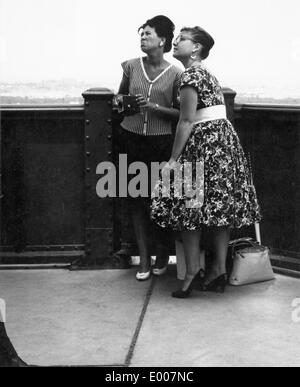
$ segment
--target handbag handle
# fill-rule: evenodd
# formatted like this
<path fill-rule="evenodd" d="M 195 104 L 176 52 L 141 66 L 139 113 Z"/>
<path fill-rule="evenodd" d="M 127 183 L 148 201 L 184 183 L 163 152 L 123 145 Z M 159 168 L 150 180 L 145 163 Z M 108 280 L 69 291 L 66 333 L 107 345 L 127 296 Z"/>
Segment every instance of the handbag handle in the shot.
<path fill-rule="evenodd" d="M 249 246 L 249 245 L 253 247 L 257 247 L 258 243 L 252 240 L 254 239 L 250 238 L 241 238 L 231 241 L 230 243 L 232 246 L 232 258 L 234 257 L 234 253 L 235 253 L 237 247 L 243 245 Z"/>
<path fill-rule="evenodd" d="M 242 238 L 241 238 L 229 241 L 229 245 L 232 246 L 230 245 L 235 245 L 237 243 L 242 242 L 246 242 L 244 243 L 249 242 L 254 240 L 250 237 L 244 237 Z"/>

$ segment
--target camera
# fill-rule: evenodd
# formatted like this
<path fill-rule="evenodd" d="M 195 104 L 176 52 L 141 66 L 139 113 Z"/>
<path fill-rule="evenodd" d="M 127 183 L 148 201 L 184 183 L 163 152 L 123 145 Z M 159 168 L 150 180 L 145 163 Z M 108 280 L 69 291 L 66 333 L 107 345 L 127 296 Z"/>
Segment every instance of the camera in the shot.
<path fill-rule="evenodd" d="M 123 113 L 126 117 L 127 116 L 133 115 L 140 112 L 140 108 L 138 104 L 135 96 L 131 95 L 126 95 L 118 94 L 113 97 L 113 110 L 114 110 L 119 113 Z"/>

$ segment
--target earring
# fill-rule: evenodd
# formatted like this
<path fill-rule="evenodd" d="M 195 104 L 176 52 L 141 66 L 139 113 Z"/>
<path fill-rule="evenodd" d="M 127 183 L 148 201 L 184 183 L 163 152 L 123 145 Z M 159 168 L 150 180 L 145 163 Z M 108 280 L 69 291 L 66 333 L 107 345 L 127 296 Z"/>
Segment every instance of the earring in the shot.
<path fill-rule="evenodd" d="M 160 42 L 159 46 L 162 47 L 163 46 L 163 42 Z"/>
<path fill-rule="evenodd" d="M 192 59 L 193 59 L 193 60 L 197 58 L 196 51 L 197 50 L 193 50 L 192 53 L 193 54 L 189 57 Z"/>

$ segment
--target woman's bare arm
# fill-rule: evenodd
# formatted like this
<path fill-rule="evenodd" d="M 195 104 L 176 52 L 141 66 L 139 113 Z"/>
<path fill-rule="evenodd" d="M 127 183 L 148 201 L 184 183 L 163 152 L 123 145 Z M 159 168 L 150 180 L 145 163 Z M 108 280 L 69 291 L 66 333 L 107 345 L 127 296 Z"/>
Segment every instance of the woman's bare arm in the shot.
<path fill-rule="evenodd" d="M 182 88 L 180 92 L 180 99 L 181 103 L 180 108 L 180 114 L 179 121 L 177 125 L 176 133 L 171 156 L 170 162 L 177 161 L 183 150 L 192 130 L 196 115 L 198 97 L 196 89 L 187 85 L 186 87 Z"/>
<path fill-rule="evenodd" d="M 118 94 L 122 94 L 127 95 L 129 94 L 129 79 L 125 74 L 124 72 L 123 75 L 120 85 L 119 89 Z"/>

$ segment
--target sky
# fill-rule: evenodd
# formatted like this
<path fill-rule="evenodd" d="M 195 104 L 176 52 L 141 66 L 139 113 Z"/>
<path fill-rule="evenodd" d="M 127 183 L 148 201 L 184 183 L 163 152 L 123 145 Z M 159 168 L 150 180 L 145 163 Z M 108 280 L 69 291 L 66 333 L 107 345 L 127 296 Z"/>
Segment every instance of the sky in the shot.
<path fill-rule="evenodd" d="M 214 38 L 216 43 L 206 64 L 215 74 L 223 86 L 243 90 L 264 87 L 283 93 L 295 93 L 300 98 L 300 22 L 300 0 L 211 0 L 207 1 L 195 0 L 105 0 L 0 0 L 0 82 L 39 82 L 43 80 L 73 79 L 79 81 L 92 83 L 95 87 L 104 86 L 117 90 L 122 74 L 120 63 L 126 59 L 141 56 L 137 28 L 148 19 L 158 14 L 164 14 L 172 19 L 176 25 L 176 35 L 181 27 L 199 25 L 206 29 Z M 169 54 L 165 58 L 180 67 L 182 66 Z"/>

